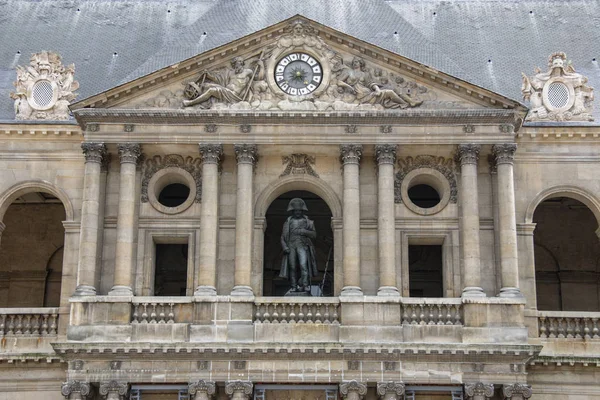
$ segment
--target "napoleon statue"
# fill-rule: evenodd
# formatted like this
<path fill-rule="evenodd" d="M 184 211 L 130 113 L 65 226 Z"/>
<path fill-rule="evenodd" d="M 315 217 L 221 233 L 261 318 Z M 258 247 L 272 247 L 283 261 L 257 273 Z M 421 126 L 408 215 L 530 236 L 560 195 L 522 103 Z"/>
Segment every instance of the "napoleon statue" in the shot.
<path fill-rule="evenodd" d="M 316 237 L 316 231 L 314 225 L 314 221 L 310 220 L 304 213 L 308 211 L 305 202 L 299 198 L 295 198 L 290 201 L 287 211 L 292 213 L 287 219 L 283 226 L 281 241 L 284 254 L 279 277 L 288 279 L 291 287 L 287 295 L 301 294 L 305 295 L 310 292 L 310 278 L 316 276 L 318 272 L 317 268 L 315 247 L 313 241 Z"/>

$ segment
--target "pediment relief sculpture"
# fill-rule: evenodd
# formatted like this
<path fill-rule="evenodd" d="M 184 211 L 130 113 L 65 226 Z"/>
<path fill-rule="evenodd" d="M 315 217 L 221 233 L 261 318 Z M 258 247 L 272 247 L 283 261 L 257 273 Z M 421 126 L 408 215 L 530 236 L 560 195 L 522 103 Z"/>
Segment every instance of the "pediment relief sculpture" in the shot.
<path fill-rule="evenodd" d="M 535 68 L 535 76 L 529 77 L 523 74 L 522 94 L 524 99 L 530 102 L 531 108 L 526 119 L 528 121 L 593 121 L 592 112 L 594 95 L 593 88 L 587 85 L 588 79 L 575 71 L 574 67 L 568 62 L 566 54 L 562 52 L 556 52 L 550 55 L 548 62 L 548 71 L 544 72 L 539 68 Z"/>
<path fill-rule="evenodd" d="M 323 40 L 309 23 L 303 20 L 295 20 L 290 23 L 280 36 L 255 54 L 233 57 L 228 66 L 201 71 L 193 80 L 180 83 L 178 87 L 172 86 L 151 97 L 137 103 L 134 107 L 143 108 L 237 110 L 324 111 L 328 110 L 343 111 L 358 110 L 362 111 L 417 108 L 466 108 L 466 103 L 457 98 L 448 97 L 442 100 L 438 100 L 438 93 L 419 83 L 396 74 L 359 56 L 345 55 L 336 50 Z"/>
<path fill-rule="evenodd" d="M 79 87 L 79 83 L 74 80 L 75 69 L 73 64 L 66 66 L 62 64 L 60 55 L 53 52 L 43 51 L 31 55 L 29 66 L 17 66 L 17 79 L 13 84 L 16 89 L 10 96 L 14 101 L 15 119 L 20 120 L 68 120 L 70 116 L 68 107 L 70 103 L 78 95 L 74 93 Z"/>

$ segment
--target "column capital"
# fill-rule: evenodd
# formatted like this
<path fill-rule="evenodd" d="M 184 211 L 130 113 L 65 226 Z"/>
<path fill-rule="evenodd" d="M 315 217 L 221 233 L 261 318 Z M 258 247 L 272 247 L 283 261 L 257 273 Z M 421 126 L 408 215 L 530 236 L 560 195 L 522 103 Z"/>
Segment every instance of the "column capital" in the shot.
<path fill-rule="evenodd" d="M 212 398 L 216 390 L 216 386 L 214 381 L 198 380 L 199 381 L 189 383 L 188 388 L 188 392 L 194 400 L 206 400 Z"/>
<path fill-rule="evenodd" d="M 367 388 L 365 384 L 352 379 L 351 381 L 345 382 L 339 385 L 341 395 L 344 399 L 351 400 L 361 400 L 365 396 L 367 392 Z"/>
<path fill-rule="evenodd" d="M 89 382 L 85 382 L 75 380 L 71 381 L 63 382 L 61 389 L 61 392 L 65 399 L 74 399 L 78 398 L 80 399 L 84 399 L 89 397 L 91 393 L 91 386 Z"/>
<path fill-rule="evenodd" d="M 223 155 L 223 144 L 199 144 L 199 150 L 202 160 L 202 164 L 219 164 Z"/>
<path fill-rule="evenodd" d="M 340 159 L 343 164 L 359 164 L 362 155 L 363 147 L 362 145 L 352 144 L 345 144 L 340 146 Z"/>
<path fill-rule="evenodd" d="M 377 382 L 377 394 L 380 396 L 390 400 L 395 399 L 404 395 L 405 389 L 405 385 L 401 382 L 387 381 L 389 382 Z"/>
<path fill-rule="evenodd" d="M 457 157 L 461 165 L 470 164 L 474 164 L 476 165 L 479 159 L 479 155 L 481 146 L 476 144 L 459 144 L 457 150 Z"/>
<path fill-rule="evenodd" d="M 234 144 L 234 149 L 236 157 L 237 163 L 242 165 L 242 163 L 251 164 L 255 166 L 258 160 L 258 153 L 257 146 L 252 144 Z"/>
<path fill-rule="evenodd" d="M 480 382 L 476 382 L 478 383 L 473 383 L 465 384 L 465 393 L 468 399 L 483 400 L 487 397 L 487 398 L 491 398 L 494 394 L 494 384 L 488 384 Z"/>
<path fill-rule="evenodd" d="M 492 152 L 495 158 L 496 165 L 505 164 L 513 164 L 514 160 L 514 155 L 517 149 L 517 145 L 514 143 L 507 143 L 505 144 L 497 144 L 492 146 Z"/>
<path fill-rule="evenodd" d="M 514 400 L 529 399 L 532 395 L 532 391 L 530 385 L 518 383 L 512 384 L 504 384 L 502 389 L 503 395 L 506 399 Z"/>
<path fill-rule="evenodd" d="M 375 152 L 376 160 L 378 165 L 385 164 L 394 164 L 396 160 L 397 145 L 384 144 L 382 145 L 375 145 Z"/>
<path fill-rule="evenodd" d="M 141 146 L 136 143 L 120 143 L 117 145 L 121 164 L 126 163 L 130 163 L 137 164 L 138 160 L 141 155 Z"/>
<path fill-rule="evenodd" d="M 239 380 L 235 381 L 231 381 L 226 383 L 225 390 L 226 394 L 231 398 L 248 398 L 252 393 L 253 387 L 253 383 L 249 381 L 244 381 Z"/>
<path fill-rule="evenodd" d="M 107 155 L 107 149 L 104 143 L 92 142 L 84 142 L 80 145 L 84 154 L 86 163 L 90 162 L 102 164 L 103 158 Z"/>
<path fill-rule="evenodd" d="M 124 400 L 129 390 L 129 384 L 124 382 L 118 382 L 113 380 L 106 382 L 102 382 L 99 387 L 99 393 L 103 399 L 112 400 Z"/>

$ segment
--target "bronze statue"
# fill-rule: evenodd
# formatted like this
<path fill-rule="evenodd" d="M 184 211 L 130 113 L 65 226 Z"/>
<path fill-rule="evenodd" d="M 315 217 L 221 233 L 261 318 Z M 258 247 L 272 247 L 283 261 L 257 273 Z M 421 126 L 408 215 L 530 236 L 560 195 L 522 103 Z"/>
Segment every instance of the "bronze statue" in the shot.
<path fill-rule="evenodd" d="M 308 211 L 305 202 L 299 198 L 294 198 L 290 202 L 286 211 L 293 213 L 287 219 L 283 226 L 281 239 L 281 243 L 284 253 L 282 264 L 279 276 L 289 280 L 291 288 L 288 293 L 305 293 L 310 292 L 310 277 L 315 277 L 318 273 L 316 261 L 316 254 L 313 241 L 316 237 L 316 232 L 313 221 L 303 214 Z M 298 266 L 300 275 L 298 281 Z"/>

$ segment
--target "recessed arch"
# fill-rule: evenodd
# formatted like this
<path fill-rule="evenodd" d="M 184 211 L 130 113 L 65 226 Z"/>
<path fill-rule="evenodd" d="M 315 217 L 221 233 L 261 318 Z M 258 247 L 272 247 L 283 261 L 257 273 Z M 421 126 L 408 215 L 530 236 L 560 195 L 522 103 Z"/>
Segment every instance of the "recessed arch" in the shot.
<path fill-rule="evenodd" d="M 0 195 L 0 221 L 2 221 L 9 206 L 18 198 L 23 195 L 34 192 L 41 192 L 50 194 L 58 198 L 62 203 L 65 209 L 66 220 L 71 222 L 74 218 L 74 210 L 71 202 L 67 194 L 63 190 L 47 181 L 41 180 L 30 180 L 28 181 L 20 182 L 10 187 Z"/>
<path fill-rule="evenodd" d="M 334 219 L 342 218 L 342 205 L 340 199 L 331 187 L 327 183 L 320 179 L 309 175 L 291 175 L 279 179 L 273 182 L 264 189 L 259 196 L 255 204 L 255 217 L 264 217 L 269 207 L 274 200 L 286 192 L 298 190 L 305 190 L 313 193 L 319 196 L 326 202 L 330 209 Z"/>

